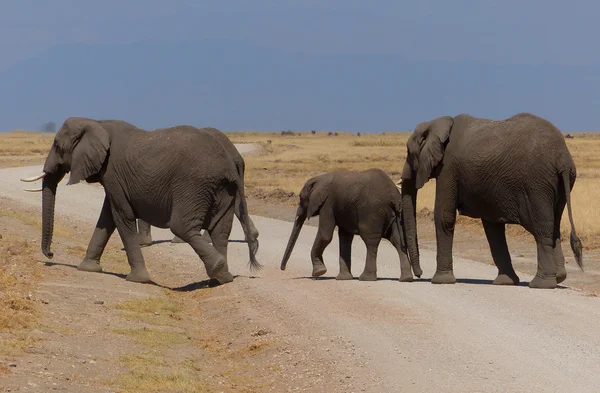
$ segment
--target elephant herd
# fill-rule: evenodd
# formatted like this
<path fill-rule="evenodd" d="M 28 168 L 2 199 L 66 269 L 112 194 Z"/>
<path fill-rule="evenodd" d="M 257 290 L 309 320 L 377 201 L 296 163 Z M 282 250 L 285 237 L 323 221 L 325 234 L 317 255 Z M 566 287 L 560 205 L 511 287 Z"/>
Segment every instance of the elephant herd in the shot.
<path fill-rule="evenodd" d="M 549 121 L 529 113 L 521 113 L 503 120 L 490 120 L 463 114 L 454 117 L 444 116 L 417 125 L 407 142 L 407 154 L 399 187 L 380 169 L 372 168 L 361 171 L 333 171 L 308 179 L 300 192 L 297 213 L 281 265 L 284 271 L 305 219 L 319 215 L 319 226 L 310 254 L 315 278 L 327 272 L 322 256 L 337 226 L 340 246 L 340 266 L 337 280 L 351 279 L 351 247 L 354 236 L 359 235 L 367 247 L 366 263 L 359 280 L 377 280 L 376 254 L 382 238 L 388 239 L 397 251 L 400 259 L 400 281 L 413 281 L 413 275 L 421 277 L 416 219 L 417 192 L 431 179 L 436 178 L 434 218 L 437 244 L 437 268 L 431 280 L 434 284 L 454 284 L 452 249 L 456 213 L 481 219 L 498 275 L 493 283 L 500 285 L 516 285 L 520 280 L 513 268 L 505 234 L 505 224 L 519 224 L 532 234 L 537 245 L 537 275 L 528 285 L 533 288 L 553 288 L 566 279 L 565 261 L 561 245 L 560 222 L 566 206 L 571 227 L 570 244 L 578 265 L 582 270 L 582 246 L 574 227 L 570 197 L 576 178 L 576 169 L 561 132 Z M 188 242 L 203 262 L 212 286 L 233 281 L 227 265 L 227 245 L 235 215 L 240 222 L 248 245 L 250 270 L 262 268 L 256 258 L 259 233 L 249 215 L 244 190 L 244 160 L 229 139 L 220 130 L 183 125 L 150 131 L 143 130 L 125 121 L 68 117 L 56 135 L 40 175 L 20 180 L 33 182 L 42 178 L 42 210 L 41 250 L 50 259 L 57 184 L 70 172 L 68 185 L 80 182 L 100 183 L 106 191 L 102 209 L 79 270 L 101 272 L 100 259 L 110 237 L 116 228 L 123 243 L 131 270 L 126 280 L 149 283 L 150 279 L 140 247 L 151 242 L 150 226 L 169 228 L 175 236 L 173 242 Z"/>

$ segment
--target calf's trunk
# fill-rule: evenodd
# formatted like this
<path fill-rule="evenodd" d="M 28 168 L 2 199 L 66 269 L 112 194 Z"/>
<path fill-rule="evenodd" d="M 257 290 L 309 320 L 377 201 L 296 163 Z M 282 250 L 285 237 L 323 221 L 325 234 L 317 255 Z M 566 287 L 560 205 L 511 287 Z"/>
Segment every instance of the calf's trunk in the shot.
<path fill-rule="evenodd" d="M 287 263 L 292 252 L 295 244 L 299 236 L 302 226 L 306 219 L 306 215 L 296 215 L 292 232 L 291 234 L 280 266 L 281 270 L 285 270 Z"/>

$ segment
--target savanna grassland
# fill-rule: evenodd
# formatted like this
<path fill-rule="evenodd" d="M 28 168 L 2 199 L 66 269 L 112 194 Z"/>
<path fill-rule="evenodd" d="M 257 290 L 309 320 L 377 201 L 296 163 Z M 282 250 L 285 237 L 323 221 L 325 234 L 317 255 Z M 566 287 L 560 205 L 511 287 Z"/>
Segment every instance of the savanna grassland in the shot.
<path fill-rule="evenodd" d="M 399 181 L 406 156 L 406 142 L 411 133 L 401 132 L 378 134 L 360 134 L 340 133 L 337 137 L 323 132 L 312 135 L 309 131 L 292 136 L 275 133 L 229 133 L 228 135 L 234 143 L 254 143 L 262 145 L 262 152 L 246 157 L 246 184 L 250 196 L 282 198 L 292 203 L 298 202 L 296 197 L 290 197 L 290 192 L 297 194 L 308 178 L 323 172 L 339 169 L 359 170 L 374 167 L 383 169 L 395 181 Z M 600 201 L 597 196 L 600 192 L 600 134 L 588 133 L 574 133 L 575 138 L 565 140 L 577 166 L 577 179 L 572 194 L 573 213 L 577 231 L 587 249 L 600 247 Z M 435 180 L 430 180 L 418 194 L 418 210 L 428 217 L 433 210 L 435 195 Z M 569 227 L 567 213 L 565 208 L 562 224 L 564 234 L 568 233 Z M 507 230 L 509 234 L 518 235 L 525 232 L 519 227 L 513 226 Z M 480 227 L 480 221 L 459 216 L 459 223 L 464 224 L 474 221 Z"/>
<path fill-rule="evenodd" d="M 237 284 L 197 290 L 199 282 L 181 286 L 182 278 L 194 280 L 187 259 L 169 245 L 144 248 L 144 255 L 162 286 L 129 283 L 123 279 L 129 270 L 119 237 L 113 235 L 102 258 L 106 275 L 90 275 L 73 269 L 83 258 L 93 225 L 57 215 L 55 222 L 55 248 L 59 257 L 50 261 L 40 256 L 39 241 L 41 226 L 39 207 L 25 207 L 12 199 L 0 198 L 0 382 L 5 378 L 14 386 L 49 387 L 70 393 L 85 385 L 87 391 L 150 392 L 244 392 L 300 390 L 337 392 L 348 391 L 351 377 L 370 368 L 351 364 L 357 357 L 353 343 L 346 359 L 331 337 L 315 342 L 312 332 L 316 329 L 303 327 L 296 318 L 284 323 L 301 305 L 296 299 L 329 299 L 330 309 L 320 312 L 299 313 L 297 317 L 328 320 L 340 310 L 351 309 L 352 318 L 383 302 L 375 290 L 376 301 L 369 303 L 360 294 L 354 302 L 338 298 L 339 289 L 330 282 L 319 286 L 324 294 L 313 294 L 317 287 L 312 281 L 294 280 L 278 282 L 279 269 L 264 280 L 241 276 Z M 284 134 L 259 132 L 227 133 L 233 143 L 253 143 L 259 148 L 246 154 L 246 192 L 252 214 L 292 220 L 300 189 L 309 177 L 331 170 L 381 168 L 397 183 L 405 160 L 408 132 L 357 135 L 340 132 L 336 137 L 325 132 Z M 570 266 L 568 283 L 593 297 L 600 296 L 600 257 L 600 203 L 596 197 L 600 191 L 600 134 L 575 133 L 575 139 L 565 139 L 577 165 L 578 177 L 572 193 L 575 224 L 584 245 L 584 274 Z M 20 131 L 0 135 L 0 168 L 42 164 L 55 135 Z M 493 264 L 480 221 L 459 216 L 454 243 L 454 255 L 487 264 Z M 536 246 L 531 236 L 518 226 L 510 226 L 506 232 L 515 270 L 535 275 Z M 435 186 L 433 179 L 418 193 L 419 239 L 424 248 L 435 248 L 435 233 L 432 220 Z M 403 314 L 391 314 L 386 326 L 405 320 L 404 330 L 413 328 L 412 311 L 398 307 Z M 260 227 L 264 250 L 268 247 L 269 227 Z M 343 378 L 332 378 L 344 365 L 349 370 Z M 562 225 L 565 235 L 570 230 L 566 210 Z M 351 326 L 368 325 L 373 321 L 359 318 Z M 564 245 L 565 256 L 572 261 L 572 252 Z M 384 363 L 397 364 L 389 358 L 383 358 Z M 381 379 L 374 375 L 373 385 Z"/>
<path fill-rule="evenodd" d="M 286 135 L 279 133 L 253 132 L 232 132 L 226 134 L 235 143 L 253 143 L 260 146 L 259 151 L 246 156 L 246 184 L 248 196 L 290 205 L 297 203 L 297 194 L 307 179 L 320 173 L 340 169 L 360 170 L 374 167 L 381 168 L 395 181 L 399 181 L 406 154 L 406 143 L 410 132 L 394 132 L 360 135 L 340 132 L 337 136 L 322 132 L 303 132 Z M 571 133 L 576 137 L 565 140 L 577 166 L 577 179 L 572 194 L 573 212 L 577 231 L 584 243 L 584 248 L 589 249 L 600 247 L 600 192 L 600 133 Z M 0 167 L 30 165 L 43 162 L 53 138 L 53 134 L 16 131 L 0 135 Z M 435 194 L 435 180 L 430 180 L 418 194 L 418 209 L 427 217 L 433 209 Z M 564 234 L 568 233 L 568 216 L 565 208 L 562 224 Z M 519 226 L 508 229 L 509 234 L 516 235 L 524 232 Z M 459 223 L 468 223 L 473 220 L 459 216 Z"/>

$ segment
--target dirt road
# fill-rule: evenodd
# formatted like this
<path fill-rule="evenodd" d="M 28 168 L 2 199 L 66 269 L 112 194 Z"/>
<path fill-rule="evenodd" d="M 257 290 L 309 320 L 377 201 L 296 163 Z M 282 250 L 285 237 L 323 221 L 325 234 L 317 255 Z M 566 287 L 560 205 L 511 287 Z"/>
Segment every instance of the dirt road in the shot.
<path fill-rule="evenodd" d="M 378 282 L 338 281 L 332 279 L 338 272 L 338 245 L 336 237 L 323 255 L 329 270 L 322 279 L 312 280 L 309 253 L 316 231 L 314 227 L 304 226 L 285 273 L 278 268 L 291 228 L 290 223 L 263 217 L 252 216 L 260 233 L 259 259 L 266 267 L 253 276 L 247 268 L 248 252 L 239 223 L 235 221 L 229 249 L 230 271 L 237 276 L 233 283 L 214 289 L 233 299 L 241 299 L 246 320 L 227 320 L 229 330 L 259 319 L 282 349 L 281 356 L 260 357 L 251 365 L 256 379 L 267 378 L 267 370 L 278 365 L 286 370 L 267 387 L 249 391 L 285 391 L 302 390 L 316 392 L 594 392 L 600 391 L 600 299 L 588 296 L 575 289 L 532 290 L 525 285 L 532 277 L 519 272 L 523 285 L 516 287 L 499 287 L 490 285 L 496 274 L 496 267 L 455 257 L 455 273 L 460 281 L 454 285 L 434 286 L 428 281 L 435 271 L 435 253 L 426 250 L 422 252 L 423 279 L 412 283 L 398 283 L 399 263 L 397 254 L 389 243 L 383 241 L 378 252 Z M 189 245 L 158 242 L 144 250 L 150 273 L 156 282 L 183 287 L 207 279 L 204 269 Z M 66 186 L 66 178 L 58 188 L 56 212 L 61 217 L 90 225 L 83 230 L 89 234 L 98 216 L 104 193 L 102 187 L 85 184 Z M 67 279 L 76 280 L 89 293 L 94 288 L 115 294 L 131 292 L 156 292 L 156 286 L 130 283 L 112 275 L 85 273 L 66 268 Z M 0 196 L 37 208 L 41 205 L 39 193 L 25 193 L 19 178 L 38 174 L 39 166 L 0 169 Z M 353 274 L 358 278 L 364 266 L 365 248 L 358 237 L 353 244 Z M 220 302 L 212 312 L 213 318 L 230 313 L 227 302 Z M 172 239 L 170 231 L 153 228 L 154 241 Z M 566 246 L 567 258 L 573 258 Z M 199 288 L 195 292 L 213 290 Z"/>

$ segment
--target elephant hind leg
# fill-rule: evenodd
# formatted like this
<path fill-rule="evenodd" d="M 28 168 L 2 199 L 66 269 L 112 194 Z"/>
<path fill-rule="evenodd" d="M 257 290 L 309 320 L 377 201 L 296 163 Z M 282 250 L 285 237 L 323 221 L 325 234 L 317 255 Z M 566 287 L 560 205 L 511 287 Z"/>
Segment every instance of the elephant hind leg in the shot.
<path fill-rule="evenodd" d="M 489 244 L 493 260 L 498 269 L 498 275 L 492 284 L 497 285 L 518 285 L 519 281 L 519 278 L 514 270 L 509 252 L 505 234 L 505 224 L 501 223 L 494 223 L 484 220 L 482 220 L 483 227 Z"/>
<path fill-rule="evenodd" d="M 352 280 L 353 278 L 351 271 L 351 249 L 354 236 L 352 233 L 342 230 L 344 229 L 339 228 L 338 232 L 339 238 L 339 264 L 340 268 L 338 276 L 336 276 L 336 280 Z"/>
<path fill-rule="evenodd" d="M 359 280 L 364 281 L 377 281 L 377 264 L 376 264 L 378 249 L 381 240 L 381 236 L 377 236 L 369 237 L 361 235 L 361 237 L 365 243 L 367 249 L 367 253 L 364 271 L 359 278 Z"/>
<path fill-rule="evenodd" d="M 556 275 L 557 283 L 560 283 L 566 280 L 567 276 L 565 265 L 565 258 L 562 250 L 560 229 L 560 225 L 562 217 L 563 212 L 566 205 L 566 199 L 563 197 L 561 197 L 557 205 L 554 217 L 554 231 L 553 235 L 554 239 L 554 260 L 556 267 Z"/>

